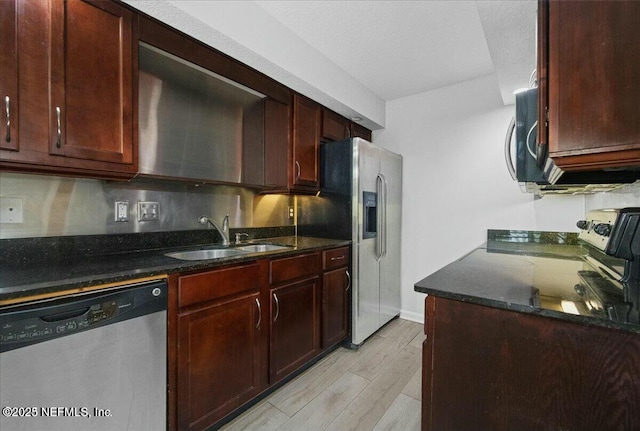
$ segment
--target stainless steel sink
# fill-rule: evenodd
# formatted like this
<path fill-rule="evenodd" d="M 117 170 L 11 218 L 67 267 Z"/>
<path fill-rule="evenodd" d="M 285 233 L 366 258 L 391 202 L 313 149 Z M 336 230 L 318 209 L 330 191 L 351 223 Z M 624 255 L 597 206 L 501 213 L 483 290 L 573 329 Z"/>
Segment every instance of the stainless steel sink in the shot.
<path fill-rule="evenodd" d="M 165 256 L 171 257 L 176 259 L 185 260 L 202 260 L 213 259 L 236 256 L 249 253 L 246 251 L 242 251 L 235 248 L 223 248 L 221 249 L 207 249 L 186 251 L 166 253 Z"/>
<path fill-rule="evenodd" d="M 166 253 L 165 256 L 182 260 L 203 260 L 224 258 L 254 253 L 261 253 L 291 248 L 288 246 L 269 244 L 251 244 L 249 245 L 241 246 L 230 248 L 216 248 L 182 251 Z"/>
<path fill-rule="evenodd" d="M 253 244 L 251 245 L 241 246 L 234 248 L 237 250 L 242 250 L 249 253 L 256 253 L 273 251 L 287 249 L 291 247 L 289 246 L 278 245 L 272 244 Z"/>

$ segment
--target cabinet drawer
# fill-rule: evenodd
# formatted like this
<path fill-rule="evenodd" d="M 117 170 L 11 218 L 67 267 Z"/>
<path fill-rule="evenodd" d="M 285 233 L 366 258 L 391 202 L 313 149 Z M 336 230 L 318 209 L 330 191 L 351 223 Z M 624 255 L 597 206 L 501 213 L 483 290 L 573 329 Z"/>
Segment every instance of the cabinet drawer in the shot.
<path fill-rule="evenodd" d="M 303 277 L 310 275 L 318 275 L 320 268 L 319 253 L 312 253 L 310 254 L 304 254 L 286 258 L 272 260 L 269 265 L 269 280 L 270 284 L 274 284 Z"/>
<path fill-rule="evenodd" d="M 341 267 L 348 266 L 350 261 L 349 247 L 342 247 L 336 249 L 328 250 L 324 251 L 322 260 L 323 264 L 323 270 L 328 270 Z"/>
<path fill-rule="evenodd" d="M 179 307 L 183 307 L 206 301 L 220 298 L 242 292 L 260 288 L 260 267 L 258 263 L 243 265 L 179 277 Z"/>

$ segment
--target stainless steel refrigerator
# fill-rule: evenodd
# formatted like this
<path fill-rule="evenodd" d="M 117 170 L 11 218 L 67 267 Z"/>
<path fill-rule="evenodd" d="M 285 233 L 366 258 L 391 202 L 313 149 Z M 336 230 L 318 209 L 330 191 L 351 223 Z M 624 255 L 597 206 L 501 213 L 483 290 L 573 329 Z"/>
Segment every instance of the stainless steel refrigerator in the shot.
<path fill-rule="evenodd" d="M 320 171 L 321 191 L 318 201 L 324 210 L 314 212 L 314 227 L 325 236 L 352 240 L 352 264 L 351 343 L 357 346 L 400 313 L 400 260 L 402 173 L 402 157 L 359 138 L 336 142 L 322 143 L 320 151 Z"/>

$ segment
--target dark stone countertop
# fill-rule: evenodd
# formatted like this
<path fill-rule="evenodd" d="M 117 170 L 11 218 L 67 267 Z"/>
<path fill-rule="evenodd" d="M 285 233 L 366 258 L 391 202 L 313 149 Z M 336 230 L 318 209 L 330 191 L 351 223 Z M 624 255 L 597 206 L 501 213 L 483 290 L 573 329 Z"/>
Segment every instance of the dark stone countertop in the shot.
<path fill-rule="evenodd" d="M 609 257 L 577 240 L 576 234 L 520 231 L 495 231 L 489 230 L 487 242 L 461 258 L 414 284 L 415 291 L 445 298 L 492 307 L 556 318 L 577 323 L 621 329 L 640 333 L 640 322 L 626 322 L 625 317 L 628 306 L 624 301 L 623 286 L 610 283 L 600 276 L 589 257 L 595 257 L 606 260 L 608 264 L 621 272 L 624 261 Z M 591 284 L 586 294 L 584 288 L 587 278 L 596 279 L 597 283 Z M 614 309 L 616 318 L 610 319 L 607 310 L 610 306 Z M 602 308 L 591 306 L 595 297 Z"/>
<path fill-rule="evenodd" d="M 212 268 L 223 265 L 265 258 L 281 257 L 290 254 L 348 245 L 351 241 L 304 237 L 290 235 L 255 239 L 252 243 L 269 243 L 292 246 L 287 249 L 261 253 L 250 253 L 217 259 L 193 261 L 180 260 L 165 256 L 166 252 L 216 247 L 221 245 L 211 242 L 211 233 L 205 241 L 200 235 L 197 241 L 190 239 L 191 245 L 178 245 L 180 241 L 168 241 L 153 234 L 102 235 L 98 238 L 60 237 L 52 239 L 3 240 L 2 257 L 0 261 L 0 303 L 13 299 L 105 284 L 122 283 L 140 278 Z M 176 233 L 184 237 L 190 233 Z M 136 243 L 123 245 L 128 242 Z"/>

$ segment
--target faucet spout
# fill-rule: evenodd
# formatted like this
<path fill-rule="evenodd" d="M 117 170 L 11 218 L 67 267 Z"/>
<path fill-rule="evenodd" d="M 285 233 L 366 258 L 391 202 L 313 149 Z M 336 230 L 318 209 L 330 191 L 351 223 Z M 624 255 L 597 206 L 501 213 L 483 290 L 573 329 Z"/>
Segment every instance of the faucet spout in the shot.
<path fill-rule="evenodd" d="M 203 215 L 197 220 L 201 224 L 211 224 L 220 234 L 223 240 L 222 245 L 227 247 L 229 244 L 229 215 L 227 214 L 223 220 L 222 228 L 216 223 L 214 219 Z"/>

